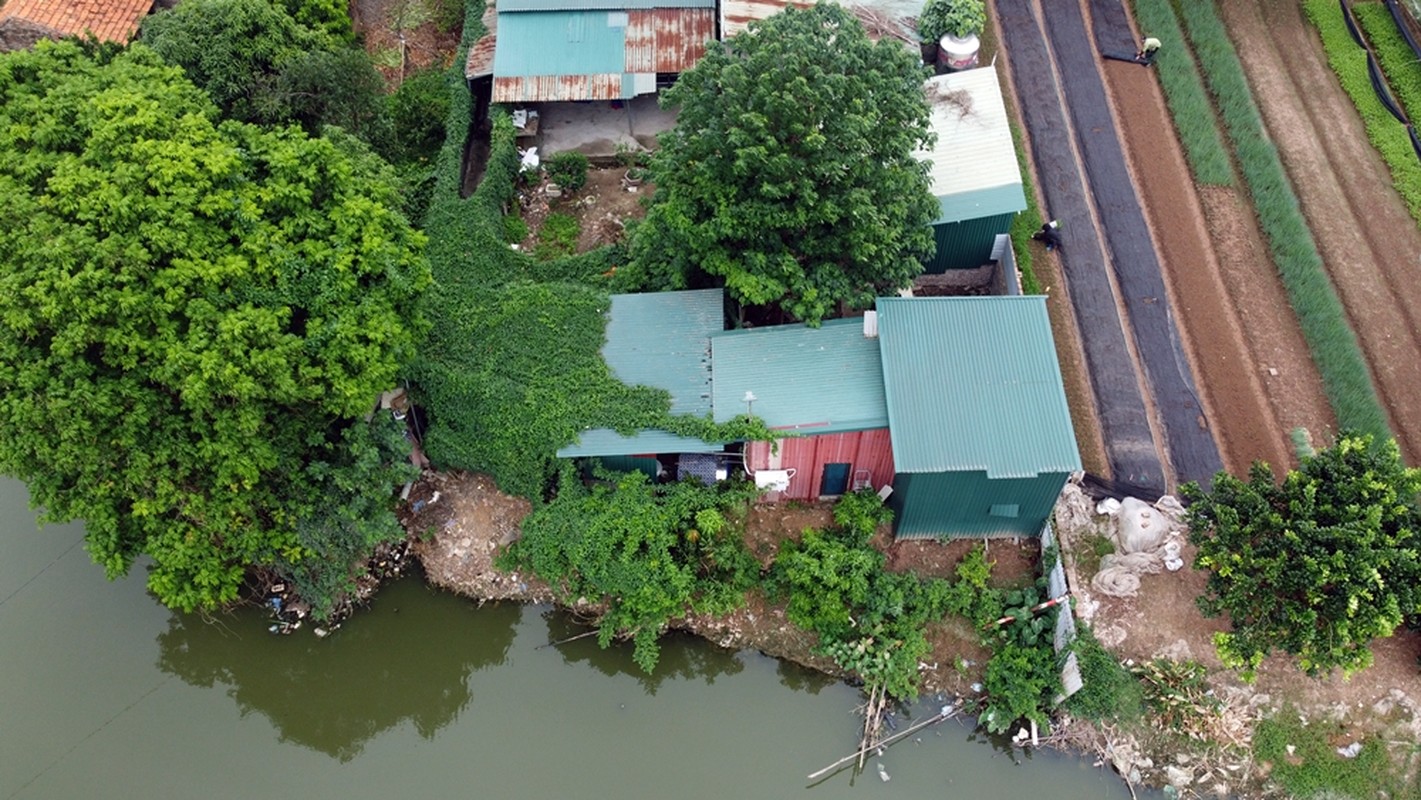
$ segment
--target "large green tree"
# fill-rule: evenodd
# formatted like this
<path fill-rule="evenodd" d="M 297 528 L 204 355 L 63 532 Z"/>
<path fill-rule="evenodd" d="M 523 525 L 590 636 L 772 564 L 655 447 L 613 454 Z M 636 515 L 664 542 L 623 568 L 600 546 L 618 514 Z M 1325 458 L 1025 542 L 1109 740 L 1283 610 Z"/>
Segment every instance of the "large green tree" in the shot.
<path fill-rule="evenodd" d="M 362 428 L 375 393 L 390 386 L 423 330 L 414 303 L 430 279 L 421 237 L 399 213 L 390 168 L 360 148 L 344 148 L 289 128 L 271 131 L 233 122 L 216 124 L 217 110 L 184 76 L 141 44 L 121 52 L 42 42 L 34 50 L 0 55 L 0 291 L 7 298 L 0 319 L 0 470 L 24 479 L 47 520 L 85 519 L 88 549 L 112 576 L 122 575 L 144 553 L 153 559 L 148 584 L 163 602 L 182 609 L 217 606 L 234 598 L 246 567 L 265 564 L 282 571 L 351 554 L 326 542 L 337 531 L 368 538 L 371 531 L 322 516 L 387 503 L 399 447 Z M 380 536 L 399 535 L 388 515 Z M 351 469 L 364 478 L 358 485 L 340 478 Z"/>
<path fill-rule="evenodd" d="M 1250 678 L 1264 657 L 1276 649 L 1296 656 L 1308 674 L 1321 674 L 1338 667 L 1349 673 L 1371 664 L 1370 640 L 1391 635 L 1407 615 L 1421 610 L 1421 517 L 1415 504 L 1421 488 L 1421 470 L 1404 466 L 1394 440 L 1375 445 L 1371 437 L 1344 433 L 1334 446 L 1307 457 L 1277 485 L 1267 465 L 1255 463 L 1246 482 L 1223 472 L 1216 476 L 1212 492 L 1205 493 L 1193 484 L 1185 487 L 1191 540 L 1199 547 L 1195 565 L 1210 572 L 1205 596 L 1198 602 L 1207 615 L 1227 614 L 1233 629 L 1215 636 L 1221 659 Z"/>
<path fill-rule="evenodd" d="M 141 39 L 170 63 L 182 67 L 189 79 L 206 91 L 227 118 L 263 124 L 299 123 L 308 133 L 317 134 L 324 125 L 337 125 L 379 147 L 385 146 L 389 128 L 384 114 L 383 81 L 365 52 L 320 26 L 312 27 L 293 17 L 282 4 L 266 0 L 186 0 L 176 7 L 150 16 L 143 24 Z M 293 6 L 319 8 L 321 4 L 292 2 Z"/>
<path fill-rule="evenodd" d="M 908 286 L 934 245 L 929 226 L 936 211 L 925 167 L 913 154 L 930 140 L 928 111 L 921 86 L 925 75 L 915 56 L 893 40 L 871 43 L 859 22 L 838 5 L 825 3 L 803 10 L 791 7 L 715 47 L 665 95 L 665 104 L 680 107 L 676 128 L 664 135 L 652 167 L 656 188 L 646 220 L 636 230 L 631 246 L 630 282 L 655 289 L 721 281 L 743 305 L 774 305 L 798 319 L 813 323 L 835 314 L 839 306 L 866 308 L 878 294 Z"/>

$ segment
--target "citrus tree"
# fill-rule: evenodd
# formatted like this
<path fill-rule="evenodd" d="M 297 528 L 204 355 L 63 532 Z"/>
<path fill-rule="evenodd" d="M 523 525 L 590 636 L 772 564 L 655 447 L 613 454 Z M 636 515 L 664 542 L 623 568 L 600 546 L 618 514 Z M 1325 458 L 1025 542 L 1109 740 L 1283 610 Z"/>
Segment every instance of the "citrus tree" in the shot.
<path fill-rule="evenodd" d="M 1191 541 L 1199 547 L 1195 566 L 1209 571 L 1207 591 L 1198 603 L 1206 615 L 1227 615 L 1233 629 L 1215 636 L 1221 659 L 1251 678 L 1264 657 L 1276 649 L 1296 656 L 1308 674 L 1322 674 L 1338 667 L 1348 674 L 1371 664 L 1370 640 L 1391 635 L 1407 615 L 1421 610 L 1421 517 L 1414 502 L 1421 491 L 1421 470 L 1405 467 L 1394 440 L 1376 444 L 1369 435 L 1343 434 L 1334 446 L 1307 457 L 1278 484 L 1265 464 L 1255 463 L 1247 481 L 1220 472 L 1210 493 L 1192 484 L 1185 487 Z"/>

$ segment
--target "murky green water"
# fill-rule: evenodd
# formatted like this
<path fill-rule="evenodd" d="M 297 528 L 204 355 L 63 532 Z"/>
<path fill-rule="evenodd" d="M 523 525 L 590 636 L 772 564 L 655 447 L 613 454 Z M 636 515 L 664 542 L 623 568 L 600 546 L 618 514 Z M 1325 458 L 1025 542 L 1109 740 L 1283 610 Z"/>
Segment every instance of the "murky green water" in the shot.
<path fill-rule="evenodd" d="M 328 639 L 270 636 L 260 613 L 224 615 L 211 622 L 162 610 L 142 589 L 141 567 L 127 580 L 109 584 L 79 545 L 80 526 L 52 526 L 36 534 L 21 484 L 0 480 L 0 697 L 0 798 L 446 798 L 829 798 L 865 796 L 1077 799 L 1129 797 L 1117 778 L 1074 759 L 999 750 L 952 721 L 893 748 L 881 760 L 891 780 L 883 783 L 873 766 L 855 782 L 847 771 L 809 788 L 804 776 L 852 751 L 856 743 L 855 690 L 753 653 L 732 654 L 690 639 L 671 640 L 655 677 L 638 674 L 626 651 L 600 651 L 590 639 L 553 648 L 539 646 L 577 631 L 562 616 L 543 608 L 506 605 L 483 607 L 406 580 L 382 591 L 371 608 Z"/>

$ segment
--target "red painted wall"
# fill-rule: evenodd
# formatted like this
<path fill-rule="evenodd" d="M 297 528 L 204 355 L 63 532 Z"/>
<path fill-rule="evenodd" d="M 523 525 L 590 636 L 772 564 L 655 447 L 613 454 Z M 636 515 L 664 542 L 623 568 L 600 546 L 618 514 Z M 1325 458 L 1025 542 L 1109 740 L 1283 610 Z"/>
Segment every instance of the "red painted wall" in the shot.
<path fill-rule="evenodd" d="M 817 499 L 820 495 L 824 465 L 831 463 L 850 463 L 850 487 L 858 470 L 868 470 L 871 484 L 875 491 L 893 483 L 894 470 L 890 436 L 887 427 L 868 431 L 787 438 L 779 441 L 778 454 L 772 456 L 769 442 L 750 442 L 745 445 L 745 460 L 751 472 L 763 469 L 795 469 L 788 491 L 766 494 L 768 500 Z"/>

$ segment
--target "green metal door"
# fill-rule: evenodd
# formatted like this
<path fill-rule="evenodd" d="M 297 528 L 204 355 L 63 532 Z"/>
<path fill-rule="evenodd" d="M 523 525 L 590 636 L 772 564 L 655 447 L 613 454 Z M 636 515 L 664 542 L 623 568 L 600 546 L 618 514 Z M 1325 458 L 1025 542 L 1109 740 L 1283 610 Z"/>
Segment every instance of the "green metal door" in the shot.
<path fill-rule="evenodd" d="M 823 468 L 820 493 L 821 496 L 837 496 L 846 493 L 851 467 L 850 463 L 826 463 Z"/>

